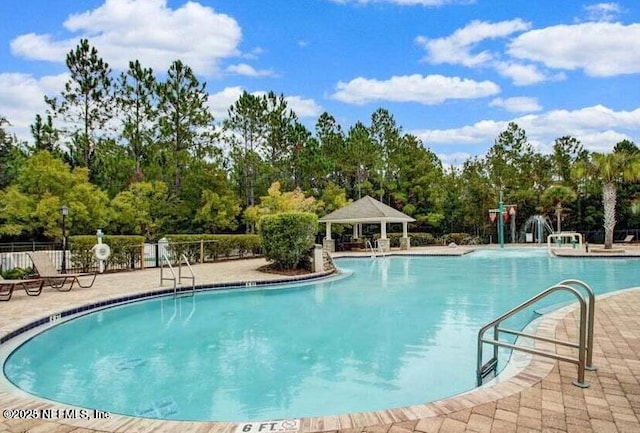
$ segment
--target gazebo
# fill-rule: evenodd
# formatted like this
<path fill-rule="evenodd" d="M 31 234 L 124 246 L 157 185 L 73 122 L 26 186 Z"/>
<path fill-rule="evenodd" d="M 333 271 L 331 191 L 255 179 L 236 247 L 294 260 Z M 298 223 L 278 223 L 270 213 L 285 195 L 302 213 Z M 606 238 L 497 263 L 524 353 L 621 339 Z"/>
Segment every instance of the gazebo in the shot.
<path fill-rule="evenodd" d="M 408 249 L 410 245 L 407 229 L 408 222 L 413 222 L 415 219 L 367 195 L 360 199 L 319 219 L 319 222 L 326 224 L 326 234 L 323 243 L 324 248 L 330 251 L 335 251 L 335 242 L 332 238 L 331 227 L 332 223 L 349 224 L 353 224 L 353 236 L 357 239 L 359 235 L 358 230 L 358 224 L 367 223 L 380 224 L 381 228 L 381 233 L 379 241 L 378 239 L 379 247 L 384 251 L 389 251 L 390 247 L 390 242 L 387 236 L 387 223 L 402 223 L 403 233 L 400 244 L 401 249 Z"/>

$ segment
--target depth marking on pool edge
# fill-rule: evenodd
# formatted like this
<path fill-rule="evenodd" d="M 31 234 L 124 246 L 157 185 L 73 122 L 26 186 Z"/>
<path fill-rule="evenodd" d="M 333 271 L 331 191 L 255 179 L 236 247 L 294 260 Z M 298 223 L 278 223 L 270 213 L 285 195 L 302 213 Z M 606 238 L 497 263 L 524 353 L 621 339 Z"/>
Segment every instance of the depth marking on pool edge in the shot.
<path fill-rule="evenodd" d="M 269 433 L 276 432 L 281 433 L 298 432 L 300 425 L 300 419 L 287 419 L 285 420 L 277 420 L 257 422 L 239 424 L 235 429 L 235 433 Z"/>

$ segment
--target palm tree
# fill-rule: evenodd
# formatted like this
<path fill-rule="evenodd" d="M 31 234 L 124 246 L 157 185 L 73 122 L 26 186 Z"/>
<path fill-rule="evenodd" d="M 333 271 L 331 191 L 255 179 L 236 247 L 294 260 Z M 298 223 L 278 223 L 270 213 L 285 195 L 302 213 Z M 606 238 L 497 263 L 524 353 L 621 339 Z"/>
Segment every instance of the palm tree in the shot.
<path fill-rule="evenodd" d="M 577 196 L 574 190 L 567 186 L 563 185 L 553 185 L 546 190 L 543 195 L 543 201 L 554 206 L 557 220 L 557 231 L 561 233 L 561 217 L 563 208 L 563 204 L 567 204 L 574 201 Z"/>
<path fill-rule="evenodd" d="M 605 154 L 601 153 L 593 153 L 588 160 L 578 162 L 575 168 L 575 174 L 579 177 L 590 177 L 600 181 L 602 184 L 602 193 L 604 212 L 604 224 L 605 238 L 604 249 L 612 249 L 614 229 L 616 224 L 615 211 L 617 197 L 616 190 L 617 185 L 624 182 L 631 182 L 640 180 L 640 154 L 621 151 L 614 152 Z"/>

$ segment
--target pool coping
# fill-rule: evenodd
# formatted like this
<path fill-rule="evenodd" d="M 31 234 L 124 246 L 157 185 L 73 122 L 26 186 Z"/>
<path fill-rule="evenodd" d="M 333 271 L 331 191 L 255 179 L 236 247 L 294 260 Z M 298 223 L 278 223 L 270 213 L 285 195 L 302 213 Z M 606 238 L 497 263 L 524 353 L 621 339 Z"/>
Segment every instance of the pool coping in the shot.
<path fill-rule="evenodd" d="M 512 372 L 505 381 L 504 373 L 508 371 L 511 359 L 504 371 L 490 382 L 481 387 L 447 398 L 421 404 L 385 410 L 317 417 L 299 418 L 300 428 L 295 431 L 307 433 L 341 429 L 360 428 L 442 416 L 508 397 L 531 387 L 549 375 L 557 362 L 547 358 L 532 356 L 525 367 Z M 183 431 L 197 427 L 210 432 L 221 433 L 235 432 L 238 427 L 248 423 L 211 421 L 200 422 L 188 421 L 158 420 L 113 414 L 109 419 L 76 420 L 72 419 L 56 420 L 55 424 L 108 431 L 152 430 L 157 429 L 164 431 Z M 15 393 L 0 392 L 0 404 L 3 408 L 26 409 L 65 409 L 73 406 L 37 399 L 17 389 Z M 528 325 L 535 327 L 535 334 L 553 338 L 560 322 L 577 308 L 577 305 L 570 305 L 540 317 Z M 158 292 L 166 294 L 174 290 L 163 288 L 127 297 L 120 297 L 111 299 L 130 298 L 129 301 L 146 297 L 158 296 Z M 285 282 L 306 281 L 325 278 L 332 273 L 325 273 L 304 278 L 283 279 Z M 597 299 L 613 296 L 631 290 L 640 290 L 640 288 L 631 288 L 599 295 Z M 221 289 L 240 288 L 247 288 L 247 285 L 223 283 L 219 285 Z M 541 349 L 555 351 L 555 344 L 537 342 Z M 263 281 L 261 285 L 276 285 L 284 282 Z M 105 305 L 109 300 L 94 303 L 94 305 Z M 199 285 L 209 287 L 212 285 Z"/>

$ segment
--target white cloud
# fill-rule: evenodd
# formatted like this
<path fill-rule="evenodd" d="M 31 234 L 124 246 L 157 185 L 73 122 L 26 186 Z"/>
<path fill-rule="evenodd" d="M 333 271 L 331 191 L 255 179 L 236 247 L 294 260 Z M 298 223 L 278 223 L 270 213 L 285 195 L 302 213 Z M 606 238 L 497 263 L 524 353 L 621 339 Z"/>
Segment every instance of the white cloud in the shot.
<path fill-rule="evenodd" d="M 464 27 L 455 31 L 451 36 L 441 38 L 431 39 L 419 35 L 415 41 L 427 51 L 426 61 L 433 64 L 458 64 L 469 67 L 473 67 L 483 65 L 495 59 L 495 55 L 487 50 L 476 53 L 471 52 L 481 42 L 488 39 L 504 38 L 518 32 L 529 30 L 532 24 L 519 19 L 494 23 L 481 21 L 473 21 Z"/>
<path fill-rule="evenodd" d="M 227 72 L 239 75 L 251 77 L 264 77 L 273 76 L 274 72 L 271 70 L 257 70 L 251 66 L 242 62 L 241 64 L 232 65 L 226 68 Z"/>
<path fill-rule="evenodd" d="M 217 93 L 209 94 L 208 99 L 208 104 L 212 114 L 216 120 L 219 120 L 227 118 L 228 110 L 238 99 L 244 91 L 241 87 L 237 86 L 233 87 L 228 87 Z"/>
<path fill-rule="evenodd" d="M 413 102 L 432 105 L 441 103 L 449 99 L 468 99 L 479 98 L 494 95 L 500 92 L 499 86 L 493 82 L 489 81 L 478 82 L 470 79 L 464 79 L 457 77 L 447 77 L 440 75 L 433 75 L 423 76 L 415 74 L 408 76 L 394 76 L 384 81 L 359 77 L 351 80 L 347 83 L 339 82 L 336 86 L 337 91 L 331 97 L 335 99 L 347 103 L 359 105 L 376 101 Z"/>
<path fill-rule="evenodd" d="M 243 87 L 236 86 L 234 87 L 228 87 L 219 92 L 209 95 L 208 100 L 209 107 L 216 120 L 220 121 L 227 118 L 228 110 L 238 99 L 244 91 Z M 325 110 L 312 99 L 304 98 L 300 96 L 287 96 L 285 100 L 289 109 L 295 112 L 299 118 L 310 117 L 317 117 Z M 255 91 L 251 95 L 259 96 L 263 96 L 268 93 L 264 91 Z"/>
<path fill-rule="evenodd" d="M 299 118 L 312 117 L 318 117 L 324 110 L 321 106 L 312 99 L 303 98 L 299 96 L 291 96 L 289 97 L 285 97 L 285 99 L 289 108 L 296 113 Z"/>
<path fill-rule="evenodd" d="M 447 145 L 492 145 L 496 137 L 507 128 L 509 122 L 514 122 L 526 131 L 530 143 L 539 143 L 539 150 L 546 153 L 550 152 L 553 143 L 556 138 L 567 135 L 573 136 L 582 142 L 587 150 L 610 152 L 616 143 L 624 139 L 634 140 L 628 132 L 640 130 L 640 108 L 632 111 L 615 111 L 601 104 L 576 110 L 555 110 L 535 115 L 530 114 L 505 121 L 484 120 L 476 123 L 458 128 L 439 130 L 418 130 L 410 132 L 420 138 L 428 147 L 434 144 Z"/>
<path fill-rule="evenodd" d="M 625 25 L 618 23 L 598 22 L 600 23 L 585 23 L 573 25 L 559 25 L 531 31 L 521 34 L 510 43 L 507 53 L 516 58 L 531 61 L 539 62 L 550 68 L 570 70 L 582 69 L 588 76 L 605 77 L 640 72 L 640 24 Z"/>
<path fill-rule="evenodd" d="M 506 111 L 515 113 L 532 112 L 542 111 L 542 108 L 538 102 L 537 98 L 529 97 L 512 97 L 507 99 L 499 98 L 494 99 L 490 102 L 489 106 L 493 107 L 497 107 L 504 108 Z"/>
<path fill-rule="evenodd" d="M 536 65 L 530 64 L 525 64 L 510 62 L 495 62 L 495 68 L 500 75 L 511 79 L 514 85 L 519 86 L 524 86 L 536 84 L 548 80 L 549 78 L 546 74 L 540 71 Z"/>
<path fill-rule="evenodd" d="M 441 162 L 443 167 L 447 169 L 452 166 L 459 168 L 462 166 L 464 162 L 473 157 L 473 155 L 469 153 L 463 152 L 454 152 L 450 153 L 436 153 Z"/>
<path fill-rule="evenodd" d="M 67 73 L 54 76 L 47 76 L 37 79 L 28 74 L 16 73 L 0 73 L 0 114 L 8 120 L 12 125 L 6 129 L 11 133 L 23 140 L 31 140 L 30 127 L 37 113 L 44 117 L 47 107 L 44 101 L 44 95 L 57 95 L 64 89 L 64 84 L 68 79 Z"/>
<path fill-rule="evenodd" d="M 210 75 L 219 72 L 219 63 L 223 59 L 239 55 L 238 48 L 241 38 L 241 30 L 237 22 L 230 16 L 215 12 L 212 8 L 190 1 L 175 10 L 168 7 L 167 0 L 105 0 L 104 4 L 97 8 L 83 13 L 70 16 L 64 23 L 64 28 L 77 35 L 70 39 L 57 40 L 50 34 L 27 34 L 19 36 L 11 42 L 12 54 L 30 59 L 63 62 L 68 51 L 77 45 L 77 40 L 82 37 L 89 39 L 91 44 L 97 48 L 100 55 L 113 67 L 120 70 L 127 69 L 130 59 L 138 59 L 146 67 L 151 67 L 155 70 L 166 70 L 175 59 L 181 59 L 198 73 Z"/>
<path fill-rule="evenodd" d="M 470 4 L 475 3 L 475 0 L 329 0 L 334 3 L 343 4 L 348 4 L 353 3 L 366 5 L 372 3 L 388 3 L 403 6 L 422 6 L 433 7 L 456 4 Z"/>
<path fill-rule="evenodd" d="M 619 4 L 612 2 L 607 3 L 600 3 L 592 5 L 584 6 L 584 8 L 587 14 L 587 19 L 590 21 L 613 21 L 622 13 L 622 9 Z"/>
<path fill-rule="evenodd" d="M 508 122 L 506 121 L 483 120 L 472 125 L 469 125 L 458 128 L 444 129 L 427 129 L 410 131 L 410 133 L 418 137 L 428 146 L 435 144 L 457 144 L 478 145 L 491 143 L 499 133 L 506 129 Z"/>

